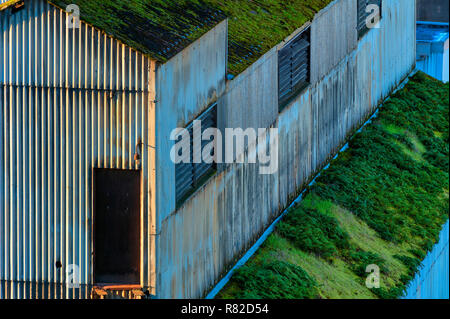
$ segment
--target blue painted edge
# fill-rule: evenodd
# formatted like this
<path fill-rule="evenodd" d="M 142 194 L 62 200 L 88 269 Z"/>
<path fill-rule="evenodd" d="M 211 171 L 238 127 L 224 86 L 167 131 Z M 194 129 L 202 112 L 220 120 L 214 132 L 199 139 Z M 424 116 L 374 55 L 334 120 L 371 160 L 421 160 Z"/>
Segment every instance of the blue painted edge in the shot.
<path fill-rule="evenodd" d="M 438 22 L 422 21 L 416 21 L 417 24 L 430 25 L 447 26 L 449 26 L 449 23 L 443 22 Z"/>
<path fill-rule="evenodd" d="M 279 217 L 276 218 L 255 243 L 216 285 L 206 296 L 205 299 L 213 299 L 228 282 L 231 278 L 235 270 L 244 265 L 253 255 L 273 231 L 278 223 L 289 211 L 295 204 L 300 203 L 306 190 L 305 188 L 301 193 L 282 213 Z M 359 133 L 367 124 L 371 123 L 374 118 L 377 117 L 379 109 L 383 106 L 385 102 L 389 100 L 389 95 L 377 108 L 373 114 L 349 139 L 353 138 L 353 136 Z M 401 89 L 407 84 L 409 80 L 418 70 L 414 69 L 397 87 L 390 95 L 391 95 Z M 323 171 L 329 168 L 330 164 L 329 162 L 313 179 L 307 186 L 312 186 Z M 336 159 L 340 153 L 345 151 L 348 147 L 348 142 L 338 152 L 333 159 Z"/>

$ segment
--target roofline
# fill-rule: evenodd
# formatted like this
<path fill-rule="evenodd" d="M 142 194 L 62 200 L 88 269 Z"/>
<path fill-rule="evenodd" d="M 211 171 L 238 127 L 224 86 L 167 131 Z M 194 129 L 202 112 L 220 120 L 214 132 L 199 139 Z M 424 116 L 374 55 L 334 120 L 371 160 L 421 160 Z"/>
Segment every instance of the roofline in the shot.
<path fill-rule="evenodd" d="M 153 61 L 157 63 L 162 63 L 159 60 L 129 45 L 124 43 L 124 42 L 109 34 L 104 30 L 97 27 L 83 20 L 79 17 L 80 22 L 81 22 L 100 32 L 108 37 L 129 48 L 134 51 L 139 53 L 149 59 L 149 60 Z M 50 0 L 44 0 L 48 3 L 54 7 L 68 14 L 69 12 L 55 4 Z M 21 1 L 19 0 L 13 0 L 16 1 Z"/>
<path fill-rule="evenodd" d="M 106 31 L 95 26 L 83 20 L 79 17 L 80 22 L 82 22 L 96 30 L 100 31 L 101 32 L 111 38 L 115 40 L 129 48 L 139 53 L 158 64 L 164 64 L 193 44 L 195 42 L 201 38 L 220 24 L 229 19 L 227 17 L 217 23 L 211 28 L 205 31 L 205 34 L 204 34 L 199 38 L 197 40 L 193 41 L 183 48 L 183 49 L 170 59 L 168 59 L 165 61 L 160 60 L 145 53 L 127 44 L 106 32 Z M 66 13 L 70 13 L 64 9 L 55 4 L 50 0 L 44 0 L 46 1 L 51 5 Z M 21 0 L 9 0 L 12 1 L 23 1 Z"/>

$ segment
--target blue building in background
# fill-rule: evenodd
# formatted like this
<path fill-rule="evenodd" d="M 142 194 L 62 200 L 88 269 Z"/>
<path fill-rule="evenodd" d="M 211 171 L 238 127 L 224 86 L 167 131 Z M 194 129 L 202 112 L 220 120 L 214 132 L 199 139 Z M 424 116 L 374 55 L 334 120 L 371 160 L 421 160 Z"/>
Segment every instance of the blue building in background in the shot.
<path fill-rule="evenodd" d="M 417 0 L 416 10 L 417 30 L 416 34 L 417 46 L 417 50 L 416 54 L 417 58 L 417 68 L 423 71 L 433 77 L 445 82 L 449 82 L 449 0 Z"/>
<path fill-rule="evenodd" d="M 416 33 L 417 47 L 417 68 L 437 79 L 447 82 L 449 81 L 449 24 L 442 22 L 417 21 L 417 29 Z"/>

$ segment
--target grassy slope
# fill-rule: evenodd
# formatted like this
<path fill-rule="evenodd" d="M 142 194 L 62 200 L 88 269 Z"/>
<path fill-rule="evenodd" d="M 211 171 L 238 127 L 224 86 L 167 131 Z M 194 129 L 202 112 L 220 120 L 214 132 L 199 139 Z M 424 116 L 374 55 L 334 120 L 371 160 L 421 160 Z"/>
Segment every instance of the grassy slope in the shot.
<path fill-rule="evenodd" d="M 163 62 L 178 52 L 180 48 L 198 38 L 212 27 L 216 22 L 229 16 L 229 73 L 236 75 L 240 73 L 265 53 L 306 22 L 313 19 L 314 14 L 329 4 L 331 0 L 217 0 L 130 0 L 126 1 L 112 0 L 49 0 L 63 9 L 69 4 L 79 4 L 81 17 L 85 21 L 103 30 L 108 34 L 141 51 Z"/>
<path fill-rule="evenodd" d="M 237 271 L 230 282 L 219 294 L 219 298 L 393 298 L 400 297 L 406 285 L 413 277 L 421 261 L 436 241 L 442 226 L 448 218 L 449 202 L 448 168 L 449 157 L 449 87 L 418 72 L 410 81 L 405 88 L 393 95 L 380 110 L 377 119 L 350 140 L 348 149 L 332 162 L 330 168 L 322 174 L 303 201 L 290 211 L 251 260 Z M 377 264 L 381 270 L 381 288 L 369 289 L 365 287 L 366 267 L 370 264 Z"/>

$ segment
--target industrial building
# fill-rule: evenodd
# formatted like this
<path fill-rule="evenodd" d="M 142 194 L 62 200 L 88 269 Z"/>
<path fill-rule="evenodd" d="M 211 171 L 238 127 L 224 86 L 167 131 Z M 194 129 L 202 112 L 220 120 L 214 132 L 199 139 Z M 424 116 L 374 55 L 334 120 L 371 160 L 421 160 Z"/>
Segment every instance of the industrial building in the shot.
<path fill-rule="evenodd" d="M 279 10 L 241 1 L 246 18 L 256 20 L 255 25 L 245 24 L 254 33 L 249 36 L 239 30 L 239 20 L 229 14 L 230 8 L 218 1 L 209 0 L 190 6 L 189 1 L 168 1 L 163 5 L 149 1 L 90 1 L 0 0 L 0 221 L 0 298 L 92 298 L 102 296 L 172 298 L 198 298 L 204 296 L 343 144 L 347 136 L 369 116 L 377 106 L 415 68 L 415 2 L 410 0 L 314 0 L 317 13 L 302 7 L 302 0 L 291 1 L 291 20 L 275 16 Z M 176 165 L 169 156 L 175 142 L 169 136 L 177 126 L 190 129 L 193 121 L 200 118 L 208 123 L 207 127 L 230 128 L 277 128 L 279 133 L 278 170 L 272 174 L 260 175 L 257 166 L 240 163 Z M 368 5 L 378 6 L 381 20 L 372 27 L 367 27 Z"/>

